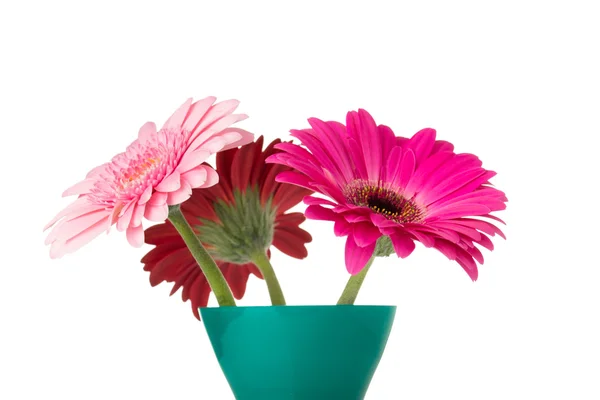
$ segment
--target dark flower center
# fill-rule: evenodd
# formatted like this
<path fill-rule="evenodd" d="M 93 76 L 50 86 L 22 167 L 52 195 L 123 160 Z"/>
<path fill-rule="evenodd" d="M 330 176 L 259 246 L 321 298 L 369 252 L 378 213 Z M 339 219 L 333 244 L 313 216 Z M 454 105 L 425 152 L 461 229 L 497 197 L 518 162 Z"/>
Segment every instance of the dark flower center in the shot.
<path fill-rule="evenodd" d="M 344 194 L 348 202 L 357 206 L 364 206 L 369 208 L 375 212 L 384 216 L 389 219 L 400 223 L 421 222 L 423 213 L 414 201 L 405 198 L 393 190 L 359 180 L 351 183 L 344 189 Z"/>

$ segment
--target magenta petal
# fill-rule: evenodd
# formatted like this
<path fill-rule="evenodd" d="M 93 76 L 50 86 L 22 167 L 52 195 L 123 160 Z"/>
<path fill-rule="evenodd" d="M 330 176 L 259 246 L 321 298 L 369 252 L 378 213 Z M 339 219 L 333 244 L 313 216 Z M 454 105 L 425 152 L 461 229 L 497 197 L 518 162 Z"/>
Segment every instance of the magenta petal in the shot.
<path fill-rule="evenodd" d="M 372 255 L 375 249 L 376 243 L 374 242 L 370 245 L 363 247 L 358 246 L 355 241 L 351 234 L 347 239 L 345 249 L 345 261 L 347 270 L 350 274 L 355 275 L 361 271 L 365 267 Z"/>
<path fill-rule="evenodd" d="M 294 171 L 286 171 L 279 173 L 276 177 L 276 182 L 287 183 L 292 184 L 314 190 L 312 183 L 306 176 L 298 172 Z"/>
<path fill-rule="evenodd" d="M 335 203 L 329 200 L 322 198 L 311 196 L 306 196 L 303 198 L 303 202 L 307 205 L 324 205 L 337 206 L 337 203 Z"/>
<path fill-rule="evenodd" d="M 169 193 L 180 189 L 181 185 L 180 173 L 176 170 L 162 180 L 163 181 L 154 188 L 158 191 Z"/>
<path fill-rule="evenodd" d="M 370 245 L 378 240 L 382 235 L 378 228 L 372 224 L 368 222 L 361 222 L 359 223 L 353 224 L 352 228 L 353 236 L 355 241 L 358 246 L 363 247 Z"/>
<path fill-rule="evenodd" d="M 436 130 L 429 128 L 425 128 L 416 133 L 413 137 L 408 140 L 407 146 L 413 150 L 415 154 L 416 161 L 417 167 L 430 155 L 434 145 L 436 136 Z"/>
<path fill-rule="evenodd" d="M 339 237 L 346 236 L 351 233 L 352 229 L 352 228 L 351 224 L 347 222 L 344 218 L 339 218 L 335 221 L 334 228 L 334 234 Z"/>
<path fill-rule="evenodd" d="M 307 207 L 305 211 L 305 216 L 310 219 L 321 220 L 336 221 L 338 218 L 337 214 L 331 210 L 317 205 L 312 205 Z"/>
<path fill-rule="evenodd" d="M 397 234 L 391 234 L 390 238 L 395 251 L 398 257 L 405 258 L 409 256 L 415 249 L 415 245 L 414 241 L 405 235 L 396 233 Z"/>

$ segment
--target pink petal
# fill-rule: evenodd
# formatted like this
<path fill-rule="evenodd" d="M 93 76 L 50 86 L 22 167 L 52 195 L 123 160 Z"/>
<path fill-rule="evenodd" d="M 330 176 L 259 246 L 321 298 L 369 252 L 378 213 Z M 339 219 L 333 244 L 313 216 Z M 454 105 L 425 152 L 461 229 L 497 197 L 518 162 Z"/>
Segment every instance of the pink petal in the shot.
<path fill-rule="evenodd" d="M 211 167 L 207 166 L 202 166 L 205 170 L 207 174 L 206 181 L 199 187 L 204 188 L 206 188 L 211 187 L 215 185 L 219 182 L 219 176 L 217 172 Z"/>
<path fill-rule="evenodd" d="M 129 243 L 131 245 L 138 248 L 142 246 L 144 242 L 144 231 L 142 225 L 136 226 L 130 226 L 126 229 L 126 236 Z"/>
<path fill-rule="evenodd" d="M 190 143 L 189 148 L 193 150 L 200 148 L 204 148 L 205 143 L 210 139 L 219 134 L 225 129 L 231 125 L 247 118 L 247 116 L 243 114 L 232 114 L 226 116 L 215 122 L 212 126 L 208 127 L 205 131 L 200 132 Z M 227 134 L 232 138 L 229 140 L 240 140 L 241 138 L 237 132 L 232 131 Z"/>
<path fill-rule="evenodd" d="M 161 129 L 165 129 L 169 128 L 174 129 L 181 128 L 183 122 L 190 108 L 192 102 L 192 98 L 189 98 L 181 105 L 165 123 Z"/>
<path fill-rule="evenodd" d="M 80 195 L 90 193 L 90 192 L 97 180 L 95 179 L 86 179 L 74 185 L 67 189 L 62 193 L 62 197 L 65 197 L 75 195 Z"/>
<path fill-rule="evenodd" d="M 50 257 L 54 259 L 59 258 L 66 254 L 74 252 L 98 236 L 105 231 L 105 221 L 101 219 L 93 225 L 87 228 L 75 236 L 65 241 L 57 241 L 52 243 L 50 250 Z"/>
<path fill-rule="evenodd" d="M 180 173 L 176 170 L 169 175 L 164 178 L 160 184 L 155 187 L 155 190 L 168 193 L 180 189 L 181 185 Z"/>
<path fill-rule="evenodd" d="M 208 110 L 214 103 L 217 99 L 215 97 L 209 96 L 192 104 L 190 108 L 183 124 L 183 129 L 189 132 L 193 132 L 200 122 Z"/>
<path fill-rule="evenodd" d="M 169 211 L 167 203 L 160 205 L 147 205 L 145 209 L 144 216 L 147 220 L 155 222 L 163 222 L 167 219 Z"/>
<path fill-rule="evenodd" d="M 207 149 L 200 148 L 193 151 L 189 150 L 185 152 L 177 167 L 177 172 L 183 173 L 190 170 L 195 168 L 201 164 L 209 158 L 211 154 Z"/>
<path fill-rule="evenodd" d="M 130 224 L 129 223 L 130 228 L 131 226 L 135 227 L 140 226 L 142 222 L 142 218 L 144 214 L 146 205 L 144 204 L 145 205 L 136 204 L 133 213 Z"/>
<path fill-rule="evenodd" d="M 205 183 L 207 178 L 207 174 L 206 169 L 200 166 L 186 172 L 181 175 L 181 179 L 189 184 L 191 188 L 195 188 L 199 187 Z"/>
<path fill-rule="evenodd" d="M 167 197 L 168 197 L 167 193 L 161 192 L 154 192 L 151 197 L 147 204 L 156 206 L 157 205 L 161 205 L 166 204 Z"/>
<path fill-rule="evenodd" d="M 145 145 L 147 141 L 151 139 L 157 132 L 156 130 L 156 126 L 154 122 L 146 122 L 140 129 L 138 135 L 138 139 L 140 144 Z"/>
<path fill-rule="evenodd" d="M 97 222 L 102 221 L 106 222 L 109 218 L 112 210 L 106 210 L 102 207 L 88 213 L 62 220 L 59 224 L 54 227 L 46 239 L 45 244 L 49 244 L 55 241 L 65 242 L 70 239 L 80 234 L 90 227 L 96 224 Z"/>
<path fill-rule="evenodd" d="M 222 150 L 223 151 L 233 148 L 245 145 L 249 143 L 254 141 L 254 134 L 245 130 L 237 128 L 227 128 L 222 131 L 223 135 L 227 135 L 231 133 L 235 133 L 239 134 L 239 138 L 234 141 L 228 143 Z M 235 136 L 228 136 L 229 140 Z"/>
<path fill-rule="evenodd" d="M 168 193 L 167 202 L 168 205 L 173 205 L 180 204 L 184 202 L 190 198 L 192 193 L 192 189 L 188 182 L 183 181 L 180 188 L 178 190 Z"/>
<path fill-rule="evenodd" d="M 80 197 L 58 213 L 42 230 L 45 231 L 61 219 L 66 216 L 73 218 L 90 212 L 96 210 L 100 209 L 105 207 L 95 204 L 91 203 L 87 196 Z"/>
<path fill-rule="evenodd" d="M 407 257 L 414 251 L 415 247 L 414 241 L 407 236 L 402 234 L 390 234 L 390 238 L 395 251 L 398 257 L 403 258 Z"/>
<path fill-rule="evenodd" d="M 376 243 L 374 242 L 370 245 L 363 247 L 358 246 L 355 241 L 351 234 L 347 239 L 345 249 L 345 261 L 347 270 L 350 274 L 355 275 L 361 271 L 365 266 L 368 262 L 374 252 Z"/>
<path fill-rule="evenodd" d="M 120 214 L 117 218 L 117 222 L 116 225 L 117 231 L 122 232 L 128 227 L 132 219 L 136 204 L 134 201 L 133 201 L 128 204 L 121 210 Z"/>
<path fill-rule="evenodd" d="M 145 190 L 140 197 L 138 201 L 139 204 L 143 204 L 147 203 L 150 199 L 151 198 L 153 189 L 152 186 L 148 186 Z"/>

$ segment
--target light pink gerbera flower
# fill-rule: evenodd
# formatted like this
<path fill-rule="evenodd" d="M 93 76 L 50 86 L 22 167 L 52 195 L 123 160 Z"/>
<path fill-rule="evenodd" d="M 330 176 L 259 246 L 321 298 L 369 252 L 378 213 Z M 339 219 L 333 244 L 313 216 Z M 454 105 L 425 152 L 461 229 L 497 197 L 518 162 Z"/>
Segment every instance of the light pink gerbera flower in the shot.
<path fill-rule="evenodd" d="M 490 186 L 488 180 L 496 174 L 481 167 L 483 163 L 473 154 L 455 154 L 451 143 L 436 140 L 436 132 L 432 129 L 423 129 L 409 139 L 395 136 L 389 127 L 382 125 L 377 126 L 370 114 L 363 110 L 347 113 L 346 126 L 337 122 L 326 122 L 313 118 L 308 120 L 312 129 L 292 130 L 292 135 L 300 140 L 303 146 L 287 143 L 276 145 L 283 152 L 271 156 L 267 161 L 286 165 L 297 170 L 280 173 L 276 180 L 302 186 L 327 196 L 332 200 L 310 196 L 303 199 L 307 205 L 306 216 L 312 219 L 334 221 L 334 233 L 338 236 L 347 236 L 345 255 L 347 270 L 356 275 L 367 263 L 373 254 L 380 238 L 391 242 L 391 246 L 398 256 L 404 258 L 411 254 L 417 240 L 427 247 L 433 247 L 462 266 L 473 281 L 479 276 L 475 261 L 483 264 L 483 256 L 477 245 L 493 250 L 493 244 L 487 235 L 503 234 L 496 226 L 484 219 L 500 220 L 489 213 L 505 209 L 507 200 L 504 193 Z"/>
<path fill-rule="evenodd" d="M 170 117 L 158 132 L 153 122 L 148 122 L 140 128 L 138 138 L 128 146 L 125 152 L 117 155 L 109 162 L 91 170 L 84 180 L 66 190 L 62 196 L 79 195 L 77 199 L 54 217 L 44 230 L 54 226 L 44 243 L 51 245 L 50 256 L 56 258 L 75 251 L 115 224 L 118 231 L 126 231 L 126 237 L 131 245 L 138 247 L 144 243 L 144 233 L 142 225 L 142 216 L 151 221 L 162 222 L 168 218 L 168 206 L 182 203 L 190 197 L 193 189 L 210 187 L 219 181 L 216 171 L 203 163 L 211 154 L 251 142 L 254 135 L 241 129 L 229 126 L 248 117 L 243 114 L 233 114 L 239 103 L 236 99 L 215 103 L 216 98 L 208 97 L 193 103 L 190 98 Z"/>

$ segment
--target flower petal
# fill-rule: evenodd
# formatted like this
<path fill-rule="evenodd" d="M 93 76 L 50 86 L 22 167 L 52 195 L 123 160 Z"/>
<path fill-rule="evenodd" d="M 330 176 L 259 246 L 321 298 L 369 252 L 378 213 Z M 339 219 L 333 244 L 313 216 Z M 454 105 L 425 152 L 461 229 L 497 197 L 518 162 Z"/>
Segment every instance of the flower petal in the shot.
<path fill-rule="evenodd" d="M 376 243 L 374 242 L 370 245 L 363 247 L 357 245 L 352 235 L 347 238 L 345 249 L 345 261 L 347 270 L 350 274 L 355 275 L 361 271 L 364 268 L 371 257 L 375 249 Z"/>
<path fill-rule="evenodd" d="M 138 247 L 138 248 L 142 246 L 144 242 L 144 230 L 141 224 L 137 226 L 130 225 L 126 231 L 126 236 L 129 243 L 134 247 Z"/>
<path fill-rule="evenodd" d="M 358 246 L 363 247 L 370 245 L 378 240 L 382 235 L 378 228 L 369 222 L 362 222 L 353 224 L 352 228 L 353 236 L 355 241 Z"/>
<path fill-rule="evenodd" d="M 415 249 L 415 245 L 414 241 L 404 234 L 397 233 L 389 235 L 390 238 L 395 251 L 398 257 L 405 258 L 409 256 Z"/>
<path fill-rule="evenodd" d="M 154 189 L 161 192 L 167 192 L 165 193 L 173 192 L 181 188 L 181 184 L 180 173 L 176 170 L 169 175 L 164 178 Z"/>
<path fill-rule="evenodd" d="M 147 205 L 145 208 L 144 216 L 147 220 L 155 222 L 164 222 L 168 217 L 169 209 L 166 203 L 162 205 Z"/>

